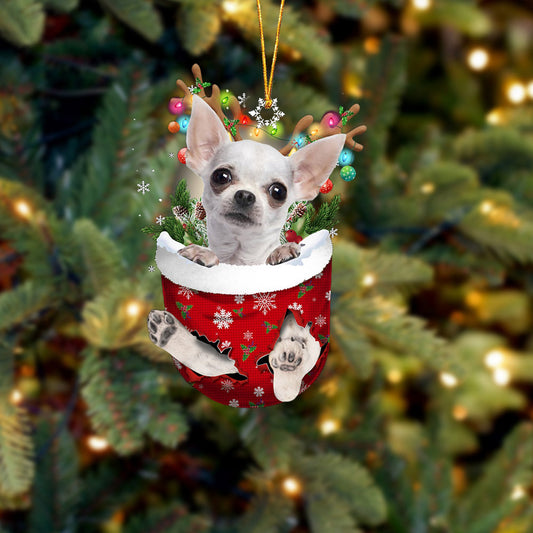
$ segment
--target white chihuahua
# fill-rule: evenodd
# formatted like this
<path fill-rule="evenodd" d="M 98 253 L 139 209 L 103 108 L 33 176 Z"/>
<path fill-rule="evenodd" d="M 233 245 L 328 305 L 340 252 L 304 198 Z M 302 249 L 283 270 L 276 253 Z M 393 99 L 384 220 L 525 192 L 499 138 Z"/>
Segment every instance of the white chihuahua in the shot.
<path fill-rule="evenodd" d="M 278 264 L 300 255 L 300 245 L 293 242 L 280 244 L 280 233 L 287 217 L 289 207 L 293 202 L 314 199 L 334 168 L 345 141 L 345 134 L 336 134 L 309 144 L 287 158 L 271 146 L 248 140 L 233 142 L 217 114 L 199 96 L 194 96 L 190 121 L 188 127 L 186 161 L 187 166 L 201 177 L 204 183 L 202 202 L 205 209 L 209 248 L 193 245 L 183 248 L 179 254 L 190 260 L 211 268 L 220 262 L 237 265 Z M 229 356 L 195 337 L 169 312 L 153 310 L 149 313 L 148 326 L 151 340 L 198 374 L 206 376 L 231 375 L 244 379 Z M 289 401 L 297 396 L 304 376 L 315 364 L 320 354 L 319 344 L 309 332 L 310 326 L 300 327 L 290 312 L 282 325 L 280 338 L 272 354 L 272 362 L 269 366 L 274 375 L 274 392 L 279 401 Z M 294 360 L 283 364 L 277 364 L 277 351 L 300 354 Z M 303 350 L 297 339 L 303 339 L 314 349 Z M 294 350 L 290 350 L 290 343 L 296 343 Z"/>

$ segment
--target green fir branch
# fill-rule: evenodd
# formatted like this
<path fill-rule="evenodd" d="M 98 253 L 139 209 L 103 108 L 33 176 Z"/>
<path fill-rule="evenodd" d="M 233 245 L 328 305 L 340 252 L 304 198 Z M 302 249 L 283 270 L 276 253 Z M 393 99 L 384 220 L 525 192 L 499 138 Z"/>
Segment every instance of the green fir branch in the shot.
<path fill-rule="evenodd" d="M 331 201 L 322 203 L 319 208 L 318 213 L 311 204 L 308 205 L 305 217 L 304 229 L 305 233 L 309 235 L 323 229 L 330 230 L 333 228 L 338 221 L 338 217 L 341 199 L 340 195 L 335 195 Z"/>

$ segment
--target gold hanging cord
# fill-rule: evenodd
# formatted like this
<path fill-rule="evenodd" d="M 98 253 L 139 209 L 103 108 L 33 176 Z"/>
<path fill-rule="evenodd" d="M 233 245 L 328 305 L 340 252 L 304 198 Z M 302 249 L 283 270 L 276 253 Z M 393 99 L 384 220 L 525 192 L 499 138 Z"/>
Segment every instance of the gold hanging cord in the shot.
<path fill-rule="evenodd" d="M 267 70 L 265 48 L 263 28 L 261 7 L 260 0 L 257 0 L 257 8 L 261 43 L 263 75 L 265 92 L 265 108 L 268 109 L 272 106 L 271 91 L 272 89 L 273 77 L 278 48 L 281 23 L 282 19 L 285 0 L 281 0 L 274 49 L 270 73 L 270 76 L 267 75 Z M 268 82 L 266 81 L 268 76 Z"/>

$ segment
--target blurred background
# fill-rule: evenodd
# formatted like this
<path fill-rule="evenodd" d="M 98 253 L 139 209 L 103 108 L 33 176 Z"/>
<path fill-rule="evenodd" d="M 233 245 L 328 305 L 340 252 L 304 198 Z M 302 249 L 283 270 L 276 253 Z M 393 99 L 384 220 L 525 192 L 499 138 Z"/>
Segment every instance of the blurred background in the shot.
<path fill-rule="evenodd" d="M 203 79 L 246 99 L 247 110 L 264 94 L 256 6 L 253 0 L 11 0 L 0 4 L 0 529 L 2 533 L 240 532 L 533 533 L 533 268 L 533 6 L 526 0 L 289 0 L 285 7 L 273 92 L 284 115 L 277 137 L 286 141 L 297 119 L 310 112 L 317 121 L 327 112 L 359 102 L 362 110 L 352 124 L 367 123 L 369 131 L 358 138 L 366 150 L 354 155 L 355 181 L 344 182 L 337 167 L 332 176 L 333 190 L 322 199 L 342 194 L 342 208 L 334 243 L 331 352 L 320 379 L 292 403 L 263 409 L 235 409 L 212 402 L 180 378 L 167 354 L 150 344 L 145 327 L 148 310 L 163 307 L 159 272 L 154 267 L 155 242 L 139 229 L 169 215 L 169 198 L 185 173 L 175 154 L 185 145 L 184 124 L 176 135 L 168 132 L 170 98 L 184 96 L 174 83 L 179 78 L 192 85 L 191 64 L 200 62 Z M 273 49 L 279 3 L 262 0 L 267 56 Z"/>

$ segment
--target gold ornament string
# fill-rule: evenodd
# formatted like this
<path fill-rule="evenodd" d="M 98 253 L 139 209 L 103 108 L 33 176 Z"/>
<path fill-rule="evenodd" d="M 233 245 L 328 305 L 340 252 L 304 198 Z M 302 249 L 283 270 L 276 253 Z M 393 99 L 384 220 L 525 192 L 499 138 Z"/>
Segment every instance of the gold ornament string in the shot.
<path fill-rule="evenodd" d="M 265 48 L 263 26 L 260 0 L 257 0 L 257 8 L 261 43 L 263 75 L 265 92 L 265 108 L 268 109 L 272 106 L 271 91 L 272 89 L 273 77 L 278 48 L 281 23 L 282 19 L 285 0 L 281 0 L 276 35 L 273 55 L 270 73 L 269 77 L 267 74 L 267 70 Z"/>

